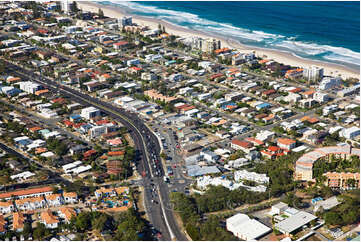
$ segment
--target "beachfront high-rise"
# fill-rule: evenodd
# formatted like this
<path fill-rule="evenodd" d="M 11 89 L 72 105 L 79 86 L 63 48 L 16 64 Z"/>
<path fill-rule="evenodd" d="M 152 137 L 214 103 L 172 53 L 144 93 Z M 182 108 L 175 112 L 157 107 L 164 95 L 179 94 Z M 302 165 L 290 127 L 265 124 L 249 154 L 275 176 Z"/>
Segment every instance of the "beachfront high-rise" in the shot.
<path fill-rule="evenodd" d="M 121 23 L 122 26 L 120 27 L 130 26 L 132 25 L 132 17 L 128 16 L 124 16 L 124 17 L 120 19 Z M 118 21 L 119 23 L 119 20 Z"/>
<path fill-rule="evenodd" d="M 308 68 L 304 68 L 303 72 L 303 76 L 306 80 L 313 81 L 319 80 L 323 78 L 324 69 L 317 66 L 312 65 L 312 66 Z"/>
<path fill-rule="evenodd" d="M 210 53 L 214 52 L 213 51 L 221 48 L 221 42 L 220 40 L 212 39 L 207 39 L 203 41 L 202 50 L 202 51 Z"/>
<path fill-rule="evenodd" d="M 61 3 L 61 10 L 66 14 L 68 14 L 70 10 L 71 1 L 70 3 L 69 0 L 62 0 Z"/>
<path fill-rule="evenodd" d="M 193 38 L 191 42 L 192 48 L 198 49 L 203 51 L 204 52 L 212 53 L 213 51 L 221 48 L 221 41 L 219 40 L 209 38 L 205 39 L 201 38 L 197 37 L 199 38 Z"/>

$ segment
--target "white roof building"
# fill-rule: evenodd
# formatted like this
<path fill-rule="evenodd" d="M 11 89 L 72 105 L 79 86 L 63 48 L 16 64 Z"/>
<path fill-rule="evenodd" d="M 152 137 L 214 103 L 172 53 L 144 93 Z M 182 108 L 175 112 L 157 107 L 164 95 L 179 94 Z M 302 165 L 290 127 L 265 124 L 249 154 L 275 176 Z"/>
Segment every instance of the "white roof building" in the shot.
<path fill-rule="evenodd" d="M 62 166 L 63 169 L 65 173 L 67 173 L 72 169 L 82 164 L 82 162 L 80 161 L 77 161 L 70 163 Z"/>
<path fill-rule="evenodd" d="M 93 118 L 97 116 L 100 116 L 101 114 L 100 110 L 92 106 L 89 107 L 85 108 L 84 107 L 81 111 L 81 112 L 80 116 L 85 119 L 89 119 Z"/>
<path fill-rule="evenodd" d="M 60 135 L 61 134 L 57 131 L 54 131 L 47 133 L 43 135 L 45 139 L 47 139 L 51 137 L 55 137 Z"/>
<path fill-rule="evenodd" d="M 285 234 L 290 234 L 305 225 L 318 218 L 317 217 L 309 213 L 303 211 L 299 211 L 299 212 L 292 216 L 280 222 L 275 225 L 276 229 Z"/>
<path fill-rule="evenodd" d="M 226 224 L 227 230 L 231 232 L 237 237 L 243 240 L 254 240 L 270 232 L 271 230 L 270 228 L 261 223 L 254 219 L 250 219 L 247 215 L 239 213 L 231 217 L 226 220 Z"/>
<path fill-rule="evenodd" d="M 73 169 L 71 171 L 76 174 L 79 174 L 83 172 L 88 171 L 92 169 L 91 165 L 86 165 L 88 166 L 80 166 Z"/>
<path fill-rule="evenodd" d="M 114 100 L 114 103 L 122 106 L 127 103 L 134 101 L 134 99 L 128 96 L 123 96 L 125 97 L 121 97 Z"/>
<path fill-rule="evenodd" d="M 49 151 L 48 152 L 42 153 L 40 156 L 47 158 L 50 158 L 55 156 L 55 154 L 53 152 Z"/>
<path fill-rule="evenodd" d="M 25 180 L 35 175 L 36 174 L 29 171 L 27 171 L 14 175 L 13 175 L 9 177 L 13 180 L 21 178 L 19 179 L 24 180 Z"/>
<path fill-rule="evenodd" d="M 322 90 L 326 90 L 331 88 L 335 88 L 334 87 L 341 84 L 341 78 L 337 77 L 324 77 L 320 83 L 319 85 L 319 89 Z"/>
<path fill-rule="evenodd" d="M 262 141 L 263 142 L 267 141 L 269 139 L 275 135 L 275 132 L 274 132 L 267 130 L 262 130 L 264 131 L 260 131 L 259 134 L 258 132 L 255 138 Z"/>
<path fill-rule="evenodd" d="M 314 210 L 312 211 L 317 212 L 321 207 L 325 210 L 328 210 L 340 204 L 340 202 L 338 201 L 336 196 L 334 196 L 330 198 L 322 201 L 317 201 L 314 207 Z"/>
<path fill-rule="evenodd" d="M 328 132 L 331 134 L 332 134 L 341 130 L 345 128 L 341 126 L 334 126 L 330 128 Z"/>
<path fill-rule="evenodd" d="M 225 187 L 230 190 L 235 190 L 241 187 L 253 192 L 265 192 L 267 189 L 267 187 L 263 185 L 251 186 L 244 185 L 242 181 L 238 182 L 236 182 L 229 180 L 225 177 L 217 177 L 213 178 L 209 176 L 202 176 L 204 177 L 199 177 L 197 180 L 197 185 L 200 189 L 204 190 L 206 189 L 208 185 L 218 186 L 220 185 Z"/>
<path fill-rule="evenodd" d="M 43 108 L 39 114 L 40 115 L 44 117 L 49 119 L 52 118 L 56 118 L 58 116 L 57 112 L 47 108 Z"/>
<path fill-rule="evenodd" d="M 261 174 L 253 172 L 249 172 L 245 170 L 239 170 L 234 173 L 234 178 L 236 181 L 245 180 L 253 181 L 261 183 L 269 183 L 269 177 L 265 174 Z"/>
<path fill-rule="evenodd" d="M 352 139 L 360 135 L 360 128 L 354 126 L 346 129 L 341 130 L 339 133 L 340 136 L 345 138 L 348 139 Z"/>
<path fill-rule="evenodd" d="M 270 215 L 280 214 L 285 211 L 288 207 L 288 205 L 286 203 L 280 202 L 276 204 L 271 207 Z"/>

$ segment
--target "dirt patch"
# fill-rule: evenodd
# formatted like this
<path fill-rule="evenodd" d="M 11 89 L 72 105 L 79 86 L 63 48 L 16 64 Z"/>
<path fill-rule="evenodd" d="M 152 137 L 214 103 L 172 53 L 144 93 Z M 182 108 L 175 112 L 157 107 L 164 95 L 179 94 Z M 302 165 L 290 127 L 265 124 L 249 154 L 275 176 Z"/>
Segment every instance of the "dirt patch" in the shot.
<path fill-rule="evenodd" d="M 274 204 L 277 201 L 279 201 L 279 198 L 272 198 L 269 200 L 265 200 L 255 205 L 253 204 L 245 204 L 238 207 L 234 209 L 230 210 L 230 209 L 213 212 L 207 213 L 205 214 L 210 215 L 218 215 L 228 213 L 235 213 L 247 208 L 251 208 L 259 206 L 263 204 L 265 204 L 270 203 L 270 202 Z"/>
<path fill-rule="evenodd" d="M 192 239 L 188 234 L 185 229 L 182 221 L 178 213 L 177 212 L 173 212 L 175 220 L 177 224 L 180 229 L 185 235 L 189 241 L 192 241 Z"/>
<path fill-rule="evenodd" d="M 130 146 L 133 147 L 135 146 L 134 142 L 129 133 L 125 133 L 127 134 L 124 134 L 124 137 L 127 141 Z"/>
<path fill-rule="evenodd" d="M 286 237 L 287 237 L 287 236 L 283 234 L 279 235 L 275 235 L 273 232 L 261 238 L 260 241 L 279 241 Z"/>
<path fill-rule="evenodd" d="M 142 217 L 147 220 L 149 220 L 147 213 L 145 212 L 144 201 L 144 188 L 140 186 L 139 189 L 140 195 L 139 193 L 137 204 L 138 210 L 140 214 L 141 214 L 145 213 L 144 214 Z"/>
<path fill-rule="evenodd" d="M 321 241 L 322 239 L 318 237 L 318 236 L 314 234 L 314 235 L 311 236 L 306 239 L 306 241 Z"/>

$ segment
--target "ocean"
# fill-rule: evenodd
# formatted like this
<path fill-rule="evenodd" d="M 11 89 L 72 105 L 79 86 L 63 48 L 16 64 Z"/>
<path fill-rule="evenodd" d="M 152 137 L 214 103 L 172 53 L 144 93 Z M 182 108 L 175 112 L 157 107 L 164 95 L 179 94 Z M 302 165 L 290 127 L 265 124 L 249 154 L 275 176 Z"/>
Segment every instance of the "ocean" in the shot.
<path fill-rule="evenodd" d="M 112 5 L 117 5 L 130 14 L 157 18 L 179 26 L 219 35 L 223 37 L 235 39 L 244 44 L 252 46 L 268 48 L 290 52 L 295 55 L 306 58 L 344 65 L 352 67 L 360 66 L 360 2 L 329 2 L 325 1 L 309 2 L 263 2 L 231 1 L 227 2 L 219 1 L 195 1 L 191 2 L 187 1 L 132 2 L 110 1 L 102 1 L 101 4 Z"/>

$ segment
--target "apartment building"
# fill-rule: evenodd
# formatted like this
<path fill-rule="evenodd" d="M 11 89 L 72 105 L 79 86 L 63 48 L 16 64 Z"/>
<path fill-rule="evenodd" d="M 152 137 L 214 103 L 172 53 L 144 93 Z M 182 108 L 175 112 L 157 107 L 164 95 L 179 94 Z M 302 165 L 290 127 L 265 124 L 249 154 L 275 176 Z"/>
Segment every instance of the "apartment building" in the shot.
<path fill-rule="evenodd" d="M 48 186 L 47 187 L 33 188 L 15 191 L 12 192 L 0 193 L 0 199 L 10 200 L 11 199 L 14 197 L 20 199 L 28 198 L 33 197 L 41 197 L 52 194 L 53 192 L 53 191 L 52 187 Z"/>
<path fill-rule="evenodd" d="M 336 172 L 328 172 L 323 175 L 328 179 L 325 181 L 325 185 L 326 185 L 333 188 L 352 189 L 350 188 L 360 188 L 360 174 L 358 173 L 352 173 L 346 172 L 348 173 L 342 172 L 340 173 Z"/>

